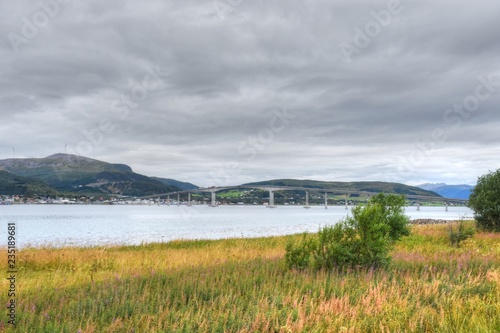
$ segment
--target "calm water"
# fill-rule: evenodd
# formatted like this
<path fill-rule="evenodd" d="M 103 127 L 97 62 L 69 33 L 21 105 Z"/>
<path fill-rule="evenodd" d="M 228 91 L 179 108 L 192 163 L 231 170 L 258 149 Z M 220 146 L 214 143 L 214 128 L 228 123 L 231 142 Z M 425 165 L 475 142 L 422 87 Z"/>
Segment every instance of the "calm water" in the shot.
<path fill-rule="evenodd" d="M 128 245 L 177 239 L 215 239 L 241 237 L 254 237 L 291 234 L 307 231 L 316 232 L 320 226 L 337 222 L 350 212 L 341 206 L 332 206 L 326 210 L 320 206 L 307 209 L 296 206 L 280 206 L 275 209 L 267 209 L 262 206 L 222 206 L 214 208 L 206 206 L 158 206 L 52 205 L 14 205 L 0 207 L 0 221 L 2 226 L 0 246 L 7 246 L 7 222 L 16 222 L 18 247 L 35 246 L 67 246 L 72 245 L 85 246 L 123 244 Z M 450 207 L 447 213 L 443 207 L 422 207 L 419 213 L 415 207 L 408 207 L 405 212 L 412 218 L 457 219 L 461 216 L 473 217 L 473 213 L 466 207 Z"/>

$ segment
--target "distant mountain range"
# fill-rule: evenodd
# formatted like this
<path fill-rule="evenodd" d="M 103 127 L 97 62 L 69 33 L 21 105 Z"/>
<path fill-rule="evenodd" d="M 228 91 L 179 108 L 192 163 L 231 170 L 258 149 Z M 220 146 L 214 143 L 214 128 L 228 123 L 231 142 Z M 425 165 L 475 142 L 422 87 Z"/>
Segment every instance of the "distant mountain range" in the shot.
<path fill-rule="evenodd" d="M 439 183 L 433 184 L 428 183 L 422 184 L 417 186 L 426 190 L 433 191 L 437 193 L 446 198 L 463 199 L 468 200 L 471 192 L 474 188 L 474 186 L 462 184 L 463 185 L 448 185 L 443 183 Z"/>
<path fill-rule="evenodd" d="M 65 193 L 78 194 L 142 196 L 177 191 L 187 186 L 196 186 L 188 183 L 184 183 L 169 179 L 156 179 L 135 173 L 127 164 L 114 164 L 79 156 L 67 154 L 56 154 L 43 158 L 13 159 L 0 160 L 0 169 L 2 173 L 0 179 L 0 194 L 24 194 L 46 196 L 56 193 Z"/>
<path fill-rule="evenodd" d="M 43 158 L 9 159 L 0 160 L 0 194 L 9 195 L 43 196 L 72 195 L 112 196 L 116 195 L 131 196 L 144 196 L 177 191 L 197 189 L 197 185 L 168 178 L 150 177 L 135 173 L 128 165 L 109 163 L 85 157 L 67 154 L 56 154 Z M 467 185 L 451 186 L 444 184 L 426 184 L 416 187 L 397 183 L 377 182 L 329 182 L 310 180 L 279 179 L 252 183 L 254 185 L 268 185 L 325 188 L 333 187 L 342 190 L 393 193 L 411 195 L 434 196 L 443 196 L 453 198 L 467 198 L 472 187 Z"/>
<path fill-rule="evenodd" d="M 272 180 L 250 183 L 245 185 L 267 185 L 286 186 L 320 188 L 332 188 L 349 191 L 356 191 L 379 192 L 400 194 L 430 196 L 440 196 L 440 195 L 430 190 L 426 190 L 418 187 L 410 186 L 398 183 L 372 181 L 354 182 L 330 182 L 310 180 L 280 179 L 276 180 Z"/>

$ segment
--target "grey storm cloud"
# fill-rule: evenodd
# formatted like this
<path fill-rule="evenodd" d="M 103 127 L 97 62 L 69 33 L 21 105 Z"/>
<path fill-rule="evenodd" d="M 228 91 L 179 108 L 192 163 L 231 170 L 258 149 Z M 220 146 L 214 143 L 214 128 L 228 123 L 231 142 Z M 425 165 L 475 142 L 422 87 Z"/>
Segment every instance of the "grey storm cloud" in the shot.
<path fill-rule="evenodd" d="M 443 0 L 438 2 L 401 0 L 351 1 L 246 0 L 186 1 L 100 1 L 42 0 L 38 2 L 25 1 L 0 3 L 0 127 L 1 133 L 0 158 L 19 157 L 41 157 L 64 151 L 112 162 L 127 163 L 140 173 L 189 181 L 200 185 L 229 184 L 273 178 L 306 178 L 322 180 L 370 180 L 393 181 L 415 184 L 422 182 L 474 183 L 479 175 L 499 167 L 500 71 L 498 56 L 500 49 L 500 3 L 488 1 Z"/>

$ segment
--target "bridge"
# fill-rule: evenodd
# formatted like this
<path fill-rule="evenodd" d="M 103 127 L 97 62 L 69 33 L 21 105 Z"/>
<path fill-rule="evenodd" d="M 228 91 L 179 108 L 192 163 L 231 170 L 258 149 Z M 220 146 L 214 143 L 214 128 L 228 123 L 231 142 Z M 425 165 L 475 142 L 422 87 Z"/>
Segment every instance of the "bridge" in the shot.
<path fill-rule="evenodd" d="M 214 186 L 205 188 L 201 188 L 189 190 L 178 191 L 139 197 L 137 199 L 142 199 L 166 197 L 169 203 L 170 201 L 170 196 L 174 196 L 177 195 L 177 202 L 180 202 L 180 195 L 188 193 L 188 205 L 192 206 L 191 195 L 193 193 L 211 193 L 211 207 L 217 207 L 216 193 L 218 192 L 230 190 L 255 189 L 269 192 L 269 202 L 267 206 L 269 208 L 275 208 L 274 192 L 279 191 L 304 191 L 306 200 L 304 208 L 310 208 L 309 201 L 309 193 L 311 192 L 324 194 L 324 206 L 326 210 L 328 207 L 328 193 L 344 195 L 345 199 L 345 209 L 348 209 L 348 197 L 353 194 L 358 195 L 373 196 L 379 194 L 379 192 L 361 191 L 353 191 L 341 189 L 323 188 L 285 186 L 263 185 L 237 185 L 233 186 L 222 186 L 218 187 Z M 418 195 L 402 194 L 408 199 L 412 199 L 417 201 L 417 210 L 420 210 L 420 200 L 444 202 L 445 204 L 445 210 L 448 211 L 448 205 L 451 203 L 465 203 L 469 200 L 444 198 L 439 196 L 428 196 Z"/>

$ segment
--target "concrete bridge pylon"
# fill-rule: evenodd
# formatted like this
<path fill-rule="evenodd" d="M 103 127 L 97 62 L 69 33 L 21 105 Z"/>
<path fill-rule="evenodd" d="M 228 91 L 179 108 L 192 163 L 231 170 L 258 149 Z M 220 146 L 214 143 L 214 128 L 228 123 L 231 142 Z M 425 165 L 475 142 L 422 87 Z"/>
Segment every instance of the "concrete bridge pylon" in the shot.
<path fill-rule="evenodd" d="M 212 207 L 216 207 L 218 206 L 216 200 L 216 191 L 211 191 L 211 202 L 210 206 Z"/>
<path fill-rule="evenodd" d="M 274 202 L 274 190 L 271 190 L 270 188 L 269 193 L 269 202 L 267 207 L 270 208 L 276 208 L 276 206 Z"/>
<path fill-rule="evenodd" d="M 312 208 L 309 205 L 309 191 L 307 190 L 305 191 L 306 197 L 306 202 L 304 208 L 307 209 Z"/>

